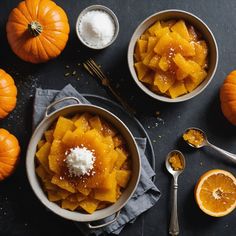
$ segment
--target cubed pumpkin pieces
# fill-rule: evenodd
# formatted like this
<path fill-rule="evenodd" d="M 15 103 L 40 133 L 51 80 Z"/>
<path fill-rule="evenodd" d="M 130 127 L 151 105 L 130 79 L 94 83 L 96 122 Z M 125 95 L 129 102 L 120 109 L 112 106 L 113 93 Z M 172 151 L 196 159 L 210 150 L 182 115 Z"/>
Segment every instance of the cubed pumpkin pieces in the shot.
<path fill-rule="evenodd" d="M 204 70 L 200 71 L 198 74 L 198 78 L 196 74 L 195 73 L 195 78 L 190 76 L 184 81 L 185 85 L 186 88 L 188 92 L 192 92 L 198 85 L 202 83 L 205 78 L 206 78 L 207 74 Z"/>
<path fill-rule="evenodd" d="M 194 43 L 196 53 L 194 57 L 190 58 L 198 64 L 203 68 L 205 68 L 207 63 L 207 59 L 208 51 L 207 45 L 205 41 L 201 41 Z"/>
<path fill-rule="evenodd" d="M 159 62 L 159 64 L 158 64 L 160 69 L 165 72 L 166 71 L 168 70 L 170 65 L 170 61 L 168 60 L 166 56 L 162 56 Z"/>
<path fill-rule="evenodd" d="M 101 120 L 99 117 L 100 116 L 93 116 L 93 117 L 89 119 L 89 123 L 91 127 L 97 130 L 98 132 L 102 132 L 103 128 Z"/>
<path fill-rule="evenodd" d="M 54 139 L 51 145 L 50 151 L 50 155 L 64 155 L 66 150 L 66 148 L 64 144 L 61 140 Z"/>
<path fill-rule="evenodd" d="M 73 147 L 74 145 L 75 133 L 74 133 L 76 130 L 73 132 L 71 130 L 67 130 L 62 139 L 62 143 L 68 147 Z"/>
<path fill-rule="evenodd" d="M 127 185 L 131 176 L 131 171 L 129 170 L 117 170 L 116 172 L 116 176 L 117 184 L 122 187 L 125 188 Z"/>
<path fill-rule="evenodd" d="M 104 181 L 100 184 L 98 188 L 101 189 L 110 189 L 114 186 L 112 185 L 116 185 L 116 170 L 113 170 Z"/>
<path fill-rule="evenodd" d="M 165 93 L 174 83 L 175 81 L 174 77 L 166 73 L 161 72 L 163 71 L 159 71 L 155 73 L 154 81 L 154 85 L 157 86 L 161 93 Z"/>
<path fill-rule="evenodd" d="M 180 53 L 178 53 L 174 56 L 173 60 L 176 65 L 185 73 L 189 75 L 194 75 L 192 74 L 199 72 L 197 71 L 201 71 L 201 67 L 195 62 L 194 61 L 185 59 Z"/>
<path fill-rule="evenodd" d="M 109 151 L 114 149 L 114 145 L 113 140 L 111 136 L 107 136 L 103 138 L 102 141 L 104 143 L 108 146 Z"/>
<path fill-rule="evenodd" d="M 53 139 L 53 136 L 54 130 L 48 130 L 44 132 L 44 135 L 47 142 L 52 143 Z"/>
<path fill-rule="evenodd" d="M 149 66 L 150 61 L 155 55 L 156 54 L 152 51 L 148 52 L 150 53 L 147 53 L 143 60 L 144 61 L 142 61 L 145 66 Z M 142 77 L 140 77 L 140 80 L 142 80 Z"/>
<path fill-rule="evenodd" d="M 60 155 L 49 155 L 48 158 L 49 165 L 49 169 L 53 172 L 57 174 L 60 174 L 62 165 L 63 164 L 64 156 Z"/>
<path fill-rule="evenodd" d="M 142 82 L 147 84 L 152 85 L 154 80 L 155 72 L 153 71 L 151 71 L 145 75 L 141 80 Z"/>
<path fill-rule="evenodd" d="M 159 40 L 154 48 L 154 50 L 157 54 L 162 55 L 164 55 L 166 52 L 168 48 L 169 48 L 173 41 L 173 39 L 170 35 L 170 33 L 166 33 L 168 34 L 163 35 Z"/>
<path fill-rule="evenodd" d="M 163 36 L 166 34 L 170 33 L 169 27 L 164 27 L 159 30 L 155 32 L 155 36 L 156 36 L 158 40 Z"/>
<path fill-rule="evenodd" d="M 156 70 L 159 68 L 159 63 L 161 56 L 160 56 L 156 54 L 150 59 L 150 60 L 148 64 L 148 67 L 153 70 L 155 71 Z"/>
<path fill-rule="evenodd" d="M 140 80 L 144 77 L 148 70 L 147 66 L 145 66 L 142 62 L 138 62 L 134 64 L 137 74 L 139 80 Z"/>
<path fill-rule="evenodd" d="M 94 192 L 94 198 L 101 201 L 105 201 L 113 203 L 116 202 L 116 191 L 117 183 L 116 179 L 114 179 L 114 183 L 112 187 L 108 189 L 95 189 Z"/>
<path fill-rule="evenodd" d="M 63 189 L 69 191 L 67 192 L 75 193 L 76 191 L 73 185 L 66 180 L 56 175 L 55 174 L 52 178 L 51 183 L 52 183 Z"/>
<path fill-rule="evenodd" d="M 188 73 L 186 73 L 179 68 L 176 70 L 176 78 L 177 80 L 181 80 L 185 79 L 188 75 Z"/>
<path fill-rule="evenodd" d="M 62 199 L 61 206 L 63 209 L 67 209 L 71 211 L 73 211 L 79 207 L 79 202 L 73 202 L 66 199 L 64 199 L 63 201 Z"/>
<path fill-rule="evenodd" d="M 61 200 L 61 197 L 57 192 L 49 190 L 46 192 L 48 193 L 48 197 L 49 201 L 55 202 Z"/>
<path fill-rule="evenodd" d="M 73 202 L 80 202 L 84 200 L 85 198 L 86 200 L 86 196 L 80 193 L 73 193 L 75 194 L 71 194 L 66 197 L 66 200 Z"/>
<path fill-rule="evenodd" d="M 180 36 L 179 34 L 175 32 L 172 32 L 169 34 L 172 39 L 173 39 L 172 44 L 171 46 L 178 52 L 182 54 L 183 56 L 188 57 L 195 56 L 196 53 L 195 50 L 194 44 L 193 44 Z"/>
<path fill-rule="evenodd" d="M 76 127 L 85 132 L 89 130 L 90 128 L 89 122 L 88 121 L 91 117 L 92 116 L 88 113 L 85 113 L 81 115 L 78 120 L 75 121 L 74 124 Z"/>
<path fill-rule="evenodd" d="M 102 131 L 103 136 L 106 136 L 104 137 L 109 136 L 113 137 L 117 134 L 117 130 L 111 126 L 112 125 L 106 122 L 104 122 L 102 123 L 103 127 L 103 133 Z"/>
<path fill-rule="evenodd" d="M 78 185 L 77 187 L 76 185 L 76 190 L 78 190 L 82 195 L 87 196 L 90 194 L 91 190 L 91 188 Z"/>
<path fill-rule="evenodd" d="M 138 60 L 141 60 L 141 55 L 142 53 L 146 53 L 147 51 L 147 40 L 139 39 L 136 44 L 135 50 L 135 54 Z"/>
<path fill-rule="evenodd" d="M 149 37 L 148 37 L 147 52 L 147 53 L 152 52 L 153 52 L 153 50 L 158 40 L 158 38 L 156 37 L 151 36 Z"/>
<path fill-rule="evenodd" d="M 148 33 L 149 31 L 150 35 L 155 36 L 156 35 L 156 31 L 157 32 L 161 29 L 162 29 L 160 21 L 158 21 L 154 23 L 148 30 Z"/>
<path fill-rule="evenodd" d="M 48 142 L 47 142 L 36 152 L 36 156 L 40 164 L 41 164 L 45 167 L 44 168 L 48 169 L 49 165 L 48 160 L 48 156 L 50 152 L 51 146 L 52 145 Z"/>
<path fill-rule="evenodd" d="M 63 137 L 67 130 L 72 130 L 74 126 L 73 122 L 69 119 L 65 118 L 61 116 L 60 116 L 56 124 L 56 125 L 53 135 L 54 139 L 59 139 L 59 141 Z"/>
<path fill-rule="evenodd" d="M 50 180 L 51 178 L 51 176 L 43 166 L 44 165 L 39 165 L 36 169 L 36 174 L 39 176 L 42 181 L 42 182 L 46 182 Z"/>
<path fill-rule="evenodd" d="M 182 95 L 187 93 L 187 91 L 183 81 L 176 81 L 169 89 L 169 91 L 171 98 L 175 98 Z"/>
<path fill-rule="evenodd" d="M 91 214 L 96 210 L 98 206 L 100 201 L 95 199 L 89 198 L 87 199 L 86 199 L 80 202 L 79 205 L 79 206 L 87 212 Z"/>
<path fill-rule="evenodd" d="M 37 145 L 38 150 L 39 149 L 44 145 L 46 141 L 42 139 L 42 140 L 39 141 Z"/>
<path fill-rule="evenodd" d="M 126 160 L 127 159 L 127 155 L 125 151 L 120 148 L 117 148 L 115 149 L 117 153 L 118 154 L 117 159 L 115 163 L 115 167 L 116 169 L 120 169 L 123 164 Z"/>
<path fill-rule="evenodd" d="M 184 21 L 182 20 L 180 20 L 174 24 L 171 28 L 172 31 L 177 32 L 180 36 L 189 41 L 190 41 L 190 38 L 188 30 Z"/>
<path fill-rule="evenodd" d="M 106 155 L 106 159 L 110 160 L 109 161 L 109 163 L 107 167 L 110 173 L 112 171 L 118 158 L 118 152 L 116 150 L 112 150 Z"/>

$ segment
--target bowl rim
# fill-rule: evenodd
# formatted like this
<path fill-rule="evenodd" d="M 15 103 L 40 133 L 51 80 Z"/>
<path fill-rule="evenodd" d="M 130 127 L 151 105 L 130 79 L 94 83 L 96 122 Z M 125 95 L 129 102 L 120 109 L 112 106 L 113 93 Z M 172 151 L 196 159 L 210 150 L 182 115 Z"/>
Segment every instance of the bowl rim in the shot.
<path fill-rule="evenodd" d="M 170 103 L 174 103 L 183 102 L 191 99 L 203 92 L 213 79 L 217 69 L 218 65 L 219 56 L 218 47 L 216 40 L 213 33 L 204 21 L 199 18 L 199 17 L 192 13 L 184 10 L 176 9 L 169 9 L 165 10 L 159 11 L 151 15 L 146 18 L 138 25 L 133 33 L 129 43 L 127 53 L 127 57 L 128 65 L 131 76 L 135 82 L 138 87 L 146 94 L 150 97 L 158 101 Z M 211 75 L 205 84 L 201 89 L 197 89 L 201 84 L 197 86 L 194 90 L 189 93 L 186 94 L 173 99 L 174 98 L 171 98 L 156 94 L 146 87 L 137 77 L 136 70 L 135 72 L 134 65 L 134 60 L 132 60 L 135 46 L 135 43 L 133 48 L 131 45 L 132 45 L 136 35 L 139 30 L 143 25 L 144 24 L 151 19 L 165 13 L 181 13 L 193 18 L 199 22 L 208 32 L 212 40 L 214 49 L 215 51 L 215 64 L 212 71 Z M 202 30 L 197 29 L 200 31 Z"/>
<path fill-rule="evenodd" d="M 87 47 L 91 49 L 99 50 L 104 49 L 111 45 L 116 39 L 119 33 L 119 21 L 115 13 L 109 8 L 103 5 L 97 4 L 93 5 L 91 5 L 82 10 L 79 14 L 76 21 L 76 25 L 75 27 L 77 36 L 82 44 Z M 113 20 L 115 28 L 115 32 L 111 41 L 107 44 L 101 47 L 97 47 L 87 44 L 81 36 L 79 32 L 79 25 L 82 18 L 86 13 L 94 10 L 98 10 L 105 11 L 106 13 L 110 15 Z"/>
<path fill-rule="evenodd" d="M 41 203 L 48 209 L 57 215 L 63 218 L 79 222 L 91 222 L 101 220 L 113 215 L 121 210 L 127 203 L 133 195 L 137 188 L 138 184 L 140 180 L 141 170 L 141 159 L 139 150 L 136 142 L 131 132 L 127 126 L 115 115 L 109 111 L 105 109 L 95 105 L 89 104 L 74 104 L 70 105 L 67 105 L 54 111 L 49 115 L 44 117 L 34 131 L 32 135 L 27 148 L 26 159 L 26 174 L 32 190 Z M 85 214 L 75 211 L 70 211 L 62 208 L 54 202 L 49 201 L 49 200 L 46 196 L 41 186 L 38 190 L 37 184 L 39 181 L 37 175 L 36 177 L 35 165 L 30 163 L 35 163 L 35 154 L 30 156 L 30 152 L 32 148 L 32 143 L 36 137 L 37 133 L 42 129 L 42 126 L 54 116 L 56 116 L 53 121 L 57 119 L 62 111 L 68 109 L 74 108 L 77 107 L 89 107 L 92 109 L 97 109 L 102 111 L 106 113 L 120 124 L 126 131 L 132 141 L 132 144 L 137 155 L 138 162 L 137 165 L 138 167 L 137 178 L 131 192 L 121 205 L 115 209 L 116 210 L 109 214 L 109 213 L 95 217 L 91 214 Z M 106 208 L 102 209 L 103 210 L 108 208 L 114 205 L 114 203 Z M 78 220 L 79 216 L 83 218 Z M 107 121 L 112 123 L 109 119 Z M 68 112 L 68 116 L 71 112 Z M 42 192 L 44 193 L 42 196 L 41 193 Z"/>

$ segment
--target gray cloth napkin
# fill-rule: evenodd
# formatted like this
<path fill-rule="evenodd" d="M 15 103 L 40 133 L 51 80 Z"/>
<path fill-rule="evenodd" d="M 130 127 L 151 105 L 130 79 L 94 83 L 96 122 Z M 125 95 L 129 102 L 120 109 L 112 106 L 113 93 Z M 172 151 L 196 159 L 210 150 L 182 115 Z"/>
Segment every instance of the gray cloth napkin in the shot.
<path fill-rule="evenodd" d="M 146 139 L 142 138 L 135 138 L 140 151 L 142 167 L 141 172 L 140 181 L 136 190 L 134 194 L 128 202 L 125 207 L 123 207 L 118 218 L 114 223 L 102 228 L 94 230 L 89 229 L 86 224 L 82 223 L 76 223 L 79 229 L 86 235 L 93 233 L 96 235 L 99 235 L 106 232 L 108 233 L 119 234 L 123 228 L 127 223 L 133 223 L 137 216 L 149 209 L 158 201 L 161 195 L 160 192 L 152 181 L 151 179 L 155 174 L 148 161 L 145 155 L 146 143 Z M 60 91 L 56 90 L 47 89 L 45 90 L 40 88 L 36 89 L 34 104 L 33 123 L 33 128 L 35 128 L 44 117 L 46 107 L 52 102 L 61 98 L 71 96 L 79 98 L 83 103 L 90 103 L 81 94 L 69 84 Z M 72 99 L 71 101 L 66 101 L 55 107 L 54 109 L 57 109 L 62 106 L 68 105 L 74 103 Z M 108 221 L 114 216 L 112 216 L 102 220 L 102 224 Z"/>

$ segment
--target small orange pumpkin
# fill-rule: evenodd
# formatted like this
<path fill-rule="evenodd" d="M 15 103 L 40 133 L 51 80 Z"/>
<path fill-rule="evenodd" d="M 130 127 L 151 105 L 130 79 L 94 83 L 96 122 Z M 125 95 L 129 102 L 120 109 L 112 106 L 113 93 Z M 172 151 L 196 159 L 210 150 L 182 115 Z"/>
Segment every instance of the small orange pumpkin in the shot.
<path fill-rule="evenodd" d="M 8 41 L 15 54 L 24 60 L 33 63 L 42 63 L 58 56 L 62 52 L 66 45 L 70 29 L 67 16 L 63 9 L 50 0 L 27 0 L 20 2 L 18 6 L 11 11 L 6 28 Z"/>
<path fill-rule="evenodd" d="M 234 70 L 227 76 L 220 90 L 220 94 L 221 108 L 224 115 L 233 125 L 236 125 L 236 70 Z"/>
<path fill-rule="evenodd" d="M 17 89 L 14 82 L 13 78 L 7 73 L 4 70 L 0 69 L 0 117 L 1 119 L 5 117 L 15 108 L 17 99 L 16 97 L 17 95 Z"/>
<path fill-rule="evenodd" d="M 4 180 L 7 177 L 12 174 L 16 166 L 17 162 L 19 158 L 20 148 L 17 138 L 13 135 L 8 132 L 7 130 L 0 128 L 0 181 Z"/>

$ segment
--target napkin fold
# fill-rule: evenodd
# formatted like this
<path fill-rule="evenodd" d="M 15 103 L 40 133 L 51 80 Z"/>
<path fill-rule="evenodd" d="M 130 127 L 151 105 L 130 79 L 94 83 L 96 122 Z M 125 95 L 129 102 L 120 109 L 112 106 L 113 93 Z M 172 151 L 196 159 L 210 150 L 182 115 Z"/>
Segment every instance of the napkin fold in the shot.
<path fill-rule="evenodd" d="M 140 153 L 142 166 L 141 170 L 141 174 L 139 183 L 135 192 L 131 198 L 126 205 L 122 209 L 118 218 L 115 222 L 105 227 L 99 229 L 93 230 L 89 229 L 86 224 L 82 223 L 75 223 L 78 227 L 80 231 L 86 235 L 92 234 L 99 235 L 103 233 L 112 233 L 118 235 L 127 223 L 133 223 L 137 216 L 149 209 L 158 201 L 161 195 L 160 192 L 153 182 L 152 177 L 156 175 L 149 163 L 145 154 L 146 144 L 146 138 L 135 138 Z M 44 117 L 46 108 L 52 102 L 65 97 L 77 97 L 81 102 L 89 104 L 89 101 L 82 96 L 76 89 L 69 84 L 60 91 L 56 90 L 36 88 L 34 104 L 33 123 L 33 129 L 37 126 Z M 57 105 L 53 108 L 50 111 L 75 103 L 72 99 L 68 101 L 65 101 Z M 104 223 L 108 221 L 115 216 L 112 216 L 100 221 L 100 222 Z"/>

